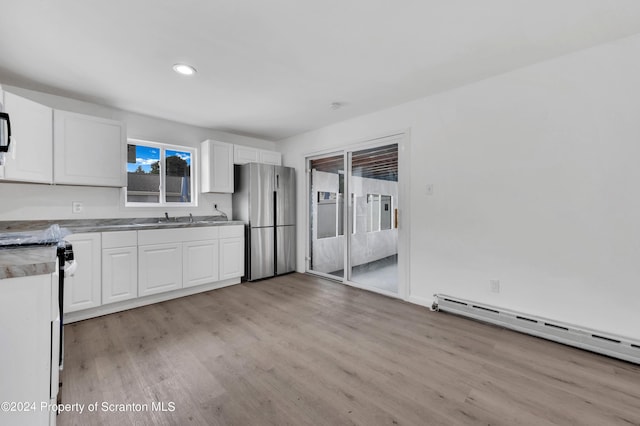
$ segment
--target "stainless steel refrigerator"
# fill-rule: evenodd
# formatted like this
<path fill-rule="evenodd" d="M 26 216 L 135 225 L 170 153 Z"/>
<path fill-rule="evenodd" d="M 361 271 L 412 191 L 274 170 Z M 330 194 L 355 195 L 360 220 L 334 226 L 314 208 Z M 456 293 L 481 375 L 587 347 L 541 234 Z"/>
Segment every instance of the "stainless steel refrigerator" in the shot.
<path fill-rule="evenodd" d="M 235 167 L 235 177 L 233 200 L 233 220 L 243 220 L 246 228 L 245 237 L 245 278 L 250 281 L 258 280 L 295 271 L 296 241 L 296 204 L 295 169 L 286 167 L 255 163 L 251 163 Z"/>

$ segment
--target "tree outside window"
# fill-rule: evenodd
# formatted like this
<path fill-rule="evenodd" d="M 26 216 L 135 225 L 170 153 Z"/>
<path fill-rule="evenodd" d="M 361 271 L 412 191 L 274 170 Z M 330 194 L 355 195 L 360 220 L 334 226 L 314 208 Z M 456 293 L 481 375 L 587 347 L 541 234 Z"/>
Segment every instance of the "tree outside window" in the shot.
<path fill-rule="evenodd" d="M 126 190 L 126 201 L 128 206 L 143 206 L 183 204 L 195 205 L 194 194 L 195 183 L 193 177 L 192 163 L 195 157 L 195 150 L 191 148 L 175 146 L 131 139 L 128 145 L 128 157 L 127 161 L 128 183 Z"/>

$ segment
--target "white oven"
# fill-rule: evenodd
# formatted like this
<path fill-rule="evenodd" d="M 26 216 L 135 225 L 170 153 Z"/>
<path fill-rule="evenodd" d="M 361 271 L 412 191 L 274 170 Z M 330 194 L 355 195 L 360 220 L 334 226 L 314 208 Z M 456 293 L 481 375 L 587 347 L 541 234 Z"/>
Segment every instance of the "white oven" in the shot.
<path fill-rule="evenodd" d="M 51 426 L 56 424 L 56 406 L 60 401 L 60 371 L 63 365 L 63 352 L 62 303 L 64 292 L 64 278 L 73 274 L 75 267 L 72 245 L 61 239 L 59 230 L 53 228 L 53 232 L 27 233 L 0 233 L 0 249 L 4 261 L 21 266 L 20 259 L 32 257 L 39 260 L 42 256 L 38 249 L 57 251 L 57 266 L 51 274 L 30 275 L 24 276 L 19 266 L 12 270 L 12 266 L 7 267 L 8 276 L 0 280 L 0 345 L 11 349 L 0 351 L 0 402 L 4 402 L 0 424 Z"/>

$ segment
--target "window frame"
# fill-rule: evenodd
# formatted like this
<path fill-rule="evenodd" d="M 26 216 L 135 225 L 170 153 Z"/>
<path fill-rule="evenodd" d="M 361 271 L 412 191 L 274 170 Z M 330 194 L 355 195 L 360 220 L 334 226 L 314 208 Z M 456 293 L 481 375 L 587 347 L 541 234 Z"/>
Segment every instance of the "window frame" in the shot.
<path fill-rule="evenodd" d="M 159 149 L 160 153 L 159 166 L 160 190 L 158 203 L 144 202 L 128 202 L 128 179 L 127 184 L 124 188 L 124 197 L 125 207 L 198 207 L 198 181 L 197 158 L 198 152 L 197 148 L 186 146 L 163 143 L 139 139 L 127 138 L 127 145 L 140 145 Z M 165 171 L 166 165 L 166 150 L 187 152 L 191 154 L 190 175 L 190 186 L 191 202 L 166 202 L 166 175 Z"/>
<path fill-rule="evenodd" d="M 365 232 L 380 232 L 394 229 L 393 200 L 394 196 L 390 195 L 377 193 L 375 194 L 367 193 L 367 222 Z M 389 207 L 388 214 L 385 213 L 383 201 L 384 196 L 389 198 Z M 382 229 L 383 215 L 388 216 L 390 227 Z M 373 203 L 378 202 L 378 209 L 373 209 Z M 377 220 L 374 222 L 374 213 L 377 213 Z"/>

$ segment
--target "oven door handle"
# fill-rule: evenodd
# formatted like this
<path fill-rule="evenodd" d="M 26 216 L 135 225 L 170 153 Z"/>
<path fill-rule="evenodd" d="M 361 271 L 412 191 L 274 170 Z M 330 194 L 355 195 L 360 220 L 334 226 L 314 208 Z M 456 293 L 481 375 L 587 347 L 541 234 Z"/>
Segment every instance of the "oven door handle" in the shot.
<path fill-rule="evenodd" d="M 68 261 L 65 263 L 64 270 L 64 276 L 65 278 L 70 277 L 72 277 L 75 273 L 77 269 L 77 264 L 75 260 L 71 260 L 73 261 Z"/>
<path fill-rule="evenodd" d="M 59 347 L 62 343 L 61 339 L 60 316 L 58 315 L 55 320 L 51 322 L 51 343 L 52 349 L 51 353 L 50 388 L 50 400 L 55 403 L 59 388 L 59 353 L 60 348 Z"/>

